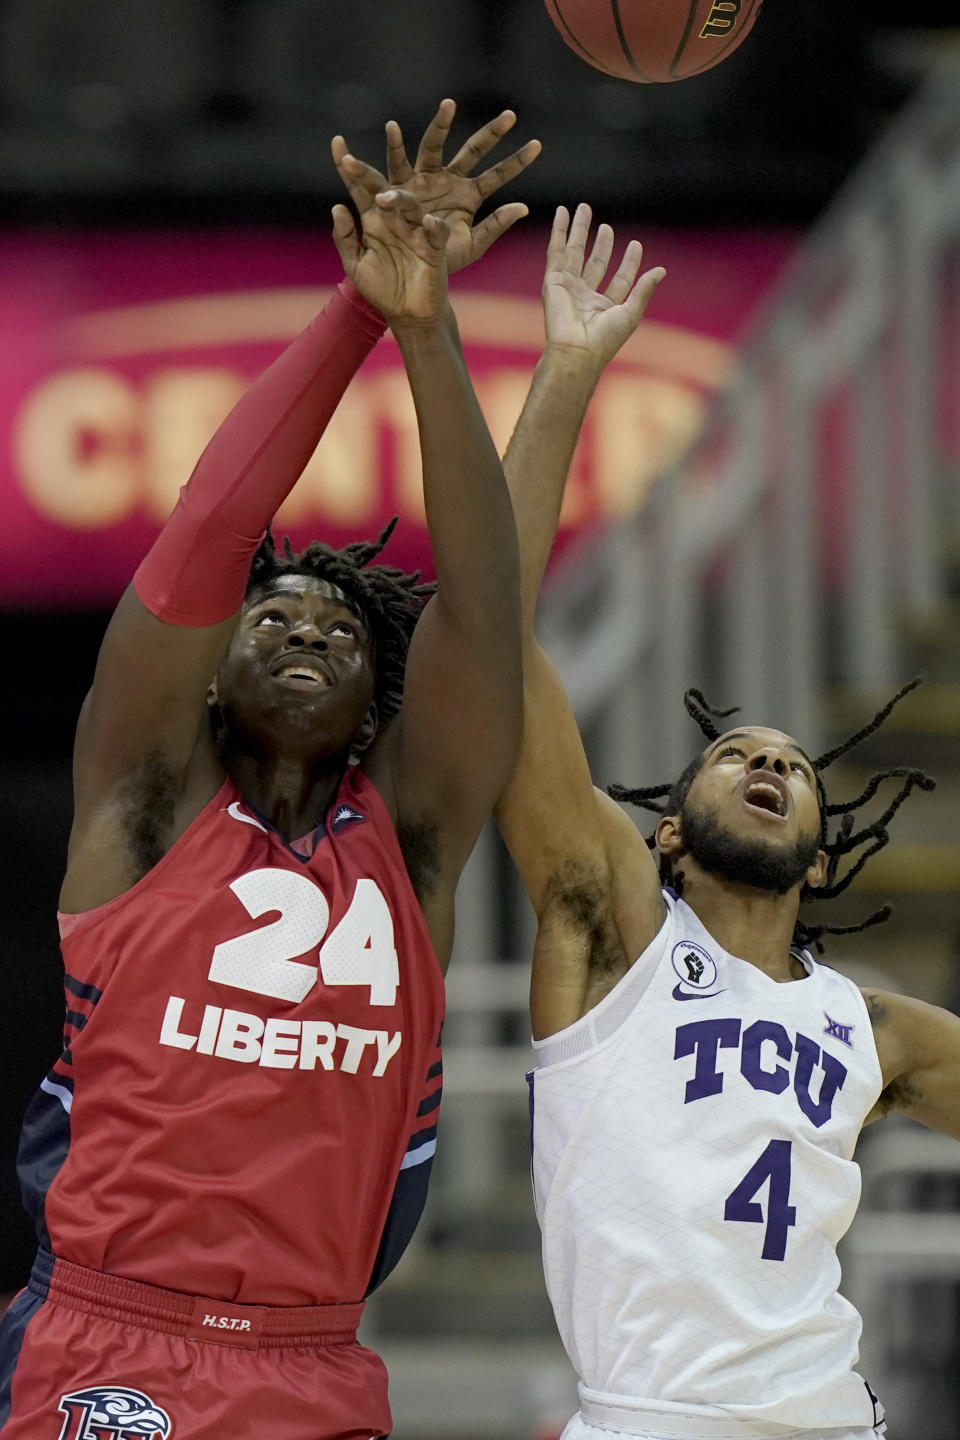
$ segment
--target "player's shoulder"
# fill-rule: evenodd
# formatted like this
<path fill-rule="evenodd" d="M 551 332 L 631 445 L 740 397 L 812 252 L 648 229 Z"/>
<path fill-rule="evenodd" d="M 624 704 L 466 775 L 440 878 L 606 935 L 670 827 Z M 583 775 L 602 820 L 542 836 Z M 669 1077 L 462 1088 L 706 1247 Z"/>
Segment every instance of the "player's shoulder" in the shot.
<path fill-rule="evenodd" d="M 882 990 L 871 986 L 860 989 L 878 1046 L 894 1052 L 905 1064 L 922 1062 L 925 1052 L 934 1048 L 945 1027 L 951 1030 L 960 1023 L 952 1012 L 914 997 L 891 991 Z"/>
<path fill-rule="evenodd" d="M 71 833 L 66 869 L 60 891 L 60 910 L 70 913 L 86 913 L 143 891 L 160 868 L 168 870 L 189 850 L 189 865 L 207 869 L 212 859 L 212 848 L 198 841 L 239 794 L 222 773 L 201 777 L 178 792 L 161 764 L 109 798 L 96 810 L 89 810 L 81 823 L 75 823 Z"/>
<path fill-rule="evenodd" d="M 912 1029 L 920 1017 L 918 1012 L 923 1009 L 922 1002 L 914 1001 L 897 993 L 872 986 L 856 986 L 864 1003 L 876 1043 L 885 1050 L 900 1050 L 909 1038 Z"/>
<path fill-rule="evenodd" d="M 389 892 L 391 905 L 421 914 L 437 892 L 442 866 L 442 853 L 439 829 L 430 816 L 401 820 L 392 814 L 378 776 L 373 776 L 359 766 L 351 766 L 343 777 L 336 796 L 326 815 L 325 830 L 330 846 L 325 861 L 318 850 L 318 864 L 332 863 L 343 877 L 351 873 L 375 877 L 382 890 Z"/>
<path fill-rule="evenodd" d="M 414 823 L 406 824 L 395 814 L 379 774 L 372 775 L 358 765 L 351 765 L 345 773 L 324 821 L 326 833 L 346 865 L 352 854 L 360 865 L 372 863 L 375 854 L 380 856 L 380 863 L 399 866 L 411 874 L 408 847 L 418 843 L 422 851 L 430 850 L 430 826 L 425 822 L 420 828 Z"/>
<path fill-rule="evenodd" d="M 947 1056 L 951 1067 L 960 1051 L 960 1018 L 950 1010 L 904 994 L 870 987 L 862 990 L 884 1079 L 884 1114 L 893 1108 L 908 1110 L 916 1103 L 921 1092 L 911 1084 L 911 1078 L 924 1071 L 936 1070 Z"/>
<path fill-rule="evenodd" d="M 334 840 L 361 823 L 369 833 L 371 825 L 377 831 L 385 825 L 393 832 L 396 828 L 378 786 L 357 766 L 350 766 L 344 774 L 332 803 L 327 811 L 324 823 L 328 833 Z"/>
<path fill-rule="evenodd" d="M 860 988 L 870 1022 L 882 1076 L 883 1090 L 868 1121 L 876 1120 L 898 1110 L 908 1111 L 916 1095 L 908 1079 L 922 1061 L 931 1037 L 926 1034 L 929 1018 L 936 1015 L 936 1008 L 902 995 L 871 986 Z"/>

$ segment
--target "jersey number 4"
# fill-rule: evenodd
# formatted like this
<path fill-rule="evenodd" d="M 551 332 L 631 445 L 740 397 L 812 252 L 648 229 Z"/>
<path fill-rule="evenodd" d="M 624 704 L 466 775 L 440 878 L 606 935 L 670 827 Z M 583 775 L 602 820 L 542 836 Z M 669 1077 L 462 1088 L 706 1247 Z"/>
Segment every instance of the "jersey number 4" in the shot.
<path fill-rule="evenodd" d="M 326 985 L 369 986 L 371 1006 L 393 1006 L 400 977 L 390 908 L 376 883 L 368 877 L 358 879 L 350 906 L 328 937 L 329 903 L 318 886 L 304 875 L 278 868 L 260 868 L 241 876 L 229 886 L 252 919 L 275 911 L 280 916 L 270 924 L 216 945 L 211 961 L 209 980 L 291 1002 L 302 1002 L 321 974 Z M 315 964 L 298 959 L 319 947 Z"/>
<path fill-rule="evenodd" d="M 792 1141 L 772 1140 L 726 1200 L 724 1214 L 726 1220 L 766 1224 L 761 1257 L 766 1260 L 784 1261 L 789 1228 L 796 1224 L 796 1208 L 789 1203 Z M 755 1197 L 769 1181 L 766 1215 L 760 1202 Z"/>

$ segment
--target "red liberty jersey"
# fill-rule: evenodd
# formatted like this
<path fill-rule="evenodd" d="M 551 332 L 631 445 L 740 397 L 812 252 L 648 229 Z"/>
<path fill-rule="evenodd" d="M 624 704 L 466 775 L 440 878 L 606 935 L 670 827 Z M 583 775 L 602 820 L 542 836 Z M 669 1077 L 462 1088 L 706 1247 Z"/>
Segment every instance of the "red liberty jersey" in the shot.
<path fill-rule="evenodd" d="M 21 1179 L 44 1245 L 65 1260 L 130 1279 L 246 1304 L 313 1305 L 359 1301 L 393 1266 L 411 1236 L 425 1198 L 441 1091 L 442 975 L 384 802 L 365 774 L 352 768 L 312 840 L 296 850 L 248 806 L 230 779 L 162 860 L 128 892 L 90 912 L 61 918 L 68 1024 L 65 1049 L 27 1114 L 21 1151 Z"/>

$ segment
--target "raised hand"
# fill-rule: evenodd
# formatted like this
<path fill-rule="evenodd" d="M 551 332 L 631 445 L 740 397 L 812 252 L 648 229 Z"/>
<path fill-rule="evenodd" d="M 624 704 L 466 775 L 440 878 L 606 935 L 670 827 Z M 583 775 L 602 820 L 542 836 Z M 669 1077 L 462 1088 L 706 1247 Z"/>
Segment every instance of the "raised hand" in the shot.
<path fill-rule="evenodd" d="M 666 273 L 660 266 L 640 275 L 643 249 L 638 241 L 629 241 L 618 268 L 604 289 L 600 290 L 613 254 L 614 233 L 610 225 L 600 224 L 589 258 L 584 259 L 592 215 L 589 205 L 578 205 L 571 224 L 567 208 L 558 207 L 551 232 L 542 291 L 547 347 L 582 352 L 594 361 L 599 372 L 613 357 L 637 327 L 656 288 Z"/>
<path fill-rule="evenodd" d="M 333 208 L 333 238 L 347 273 L 360 292 L 394 325 L 406 321 L 425 323 L 441 317 L 447 302 L 447 276 L 445 256 L 449 230 L 445 220 L 424 212 L 419 200 L 409 191 L 388 189 L 377 194 L 372 203 L 362 214 L 362 237 L 358 235 L 353 216 L 347 206 L 340 203 Z"/>
<path fill-rule="evenodd" d="M 387 157 L 386 175 L 350 154 L 344 136 L 334 136 L 331 146 L 334 162 L 362 218 L 379 193 L 389 188 L 401 188 L 416 197 L 426 211 L 445 221 L 449 229 L 446 266 L 450 274 L 480 257 L 498 237 L 529 212 L 522 202 L 505 203 L 474 227 L 473 219 L 481 204 L 499 188 L 527 168 L 540 154 L 540 142 L 532 139 L 508 157 L 473 177 L 469 173 L 515 125 L 516 115 L 508 109 L 472 135 L 447 165 L 442 157 L 456 111 L 455 101 L 444 99 L 422 137 L 414 164 L 410 164 L 399 125 L 394 120 L 386 124 Z"/>

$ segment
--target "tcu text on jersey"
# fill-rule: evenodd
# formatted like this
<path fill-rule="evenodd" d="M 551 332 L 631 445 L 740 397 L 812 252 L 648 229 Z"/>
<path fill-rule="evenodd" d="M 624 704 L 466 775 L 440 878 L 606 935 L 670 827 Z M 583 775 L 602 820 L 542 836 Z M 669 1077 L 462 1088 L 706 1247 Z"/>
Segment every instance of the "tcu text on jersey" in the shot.
<path fill-rule="evenodd" d="M 847 1077 L 847 1068 L 833 1055 L 801 1032 L 794 1032 L 793 1040 L 783 1025 L 776 1021 L 758 1020 L 743 1029 L 741 1020 L 735 1017 L 710 1018 L 681 1025 L 676 1030 L 674 1056 L 676 1060 L 695 1055 L 694 1073 L 685 1086 L 684 1104 L 722 1093 L 727 1075 L 720 1068 L 720 1049 L 739 1049 L 739 1074 L 754 1089 L 780 1095 L 790 1087 L 803 1114 L 818 1128 L 830 1119 L 835 1098 Z M 819 1089 L 816 1099 L 812 1093 L 815 1071 L 819 1071 Z"/>

